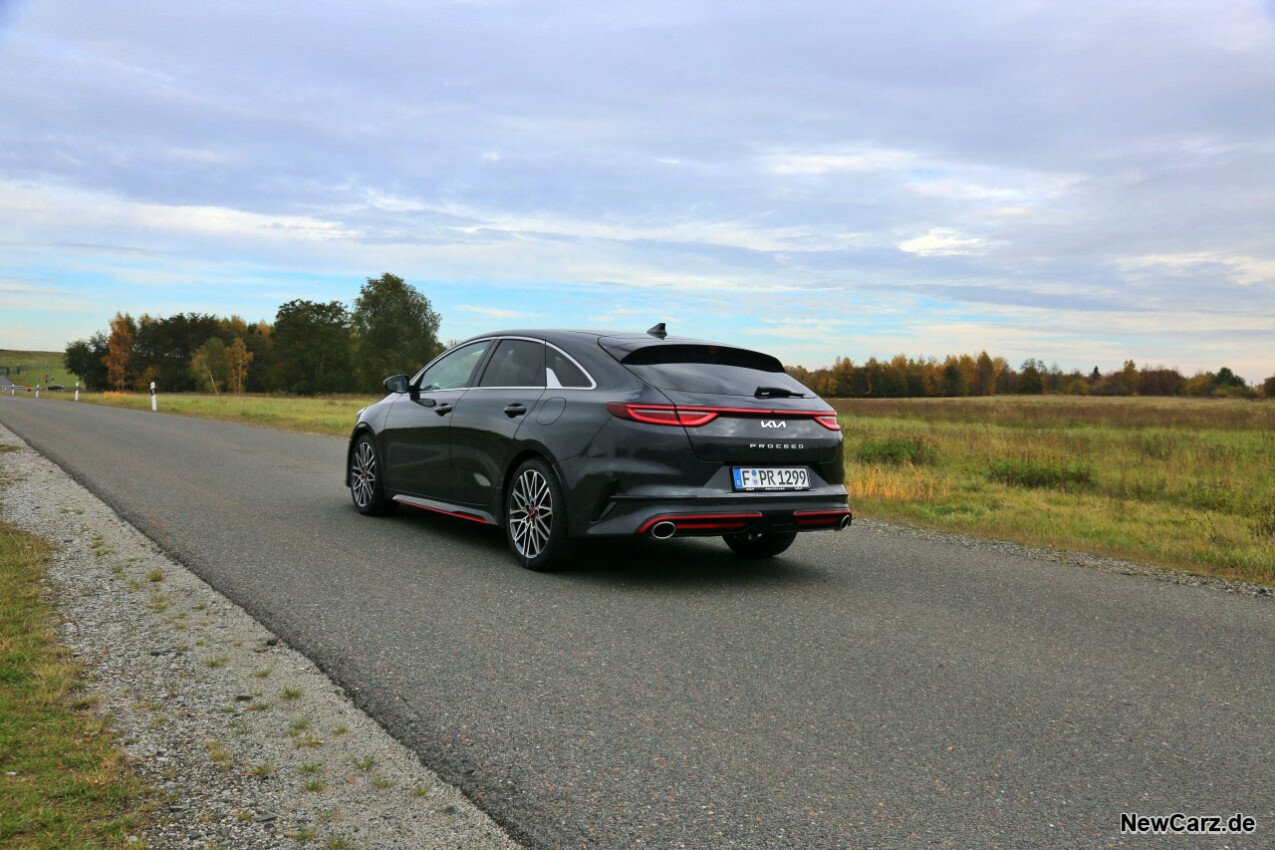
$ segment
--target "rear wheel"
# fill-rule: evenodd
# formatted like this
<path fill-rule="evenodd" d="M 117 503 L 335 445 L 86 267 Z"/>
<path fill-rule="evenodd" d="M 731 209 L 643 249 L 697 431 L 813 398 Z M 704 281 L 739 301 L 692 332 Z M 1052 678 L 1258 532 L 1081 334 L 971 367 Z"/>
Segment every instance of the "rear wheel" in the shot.
<path fill-rule="evenodd" d="M 364 515 L 385 515 L 393 512 L 395 504 L 385 497 L 382 476 L 374 444 L 369 436 L 365 434 L 358 438 L 350 454 L 349 479 L 352 499 L 357 510 Z"/>
<path fill-rule="evenodd" d="M 796 532 L 785 533 L 751 533 L 725 535 L 723 538 L 727 544 L 737 555 L 747 558 L 763 558 L 776 556 L 789 548 L 796 538 Z"/>
<path fill-rule="evenodd" d="M 565 501 L 555 475 L 545 462 L 537 458 L 532 458 L 523 463 L 514 474 L 506 498 L 505 514 L 507 539 L 515 557 L 522 566 L 532 570 L 545 572 L 559 570 L 568 565 L 569 547 Z"/>

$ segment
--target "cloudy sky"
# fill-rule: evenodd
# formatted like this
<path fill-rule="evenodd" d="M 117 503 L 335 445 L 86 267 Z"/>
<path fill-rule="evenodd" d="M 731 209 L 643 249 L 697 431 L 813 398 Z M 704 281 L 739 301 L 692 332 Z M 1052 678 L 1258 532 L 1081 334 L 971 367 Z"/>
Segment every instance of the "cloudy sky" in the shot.
<path fill-rule="evenodd" d="M 837 357 L 935 356 L 986 349 L 1014 362 L 1033 356 L 1066 368 L 1117 368 L 1125 358 L 1193 371 L 1228 366 L 1253 381 L 1275 373 L 1275 6 L 1242 0 L 876 2 L 539 2 L 390 0 L 170 3 L 136 0 L 0 0 L 0 347 L 54 349 L 104 327 L 116 310 L 163 315 L 190 310 L 268 319 L 290 298 L 352 301 L 364 279 L 390 270 L 420 287 L 442 313 L 444 338 L 521 325 L 643 329 L 663 319 L 673 332 L 745 343 L 813 368 Z"/>

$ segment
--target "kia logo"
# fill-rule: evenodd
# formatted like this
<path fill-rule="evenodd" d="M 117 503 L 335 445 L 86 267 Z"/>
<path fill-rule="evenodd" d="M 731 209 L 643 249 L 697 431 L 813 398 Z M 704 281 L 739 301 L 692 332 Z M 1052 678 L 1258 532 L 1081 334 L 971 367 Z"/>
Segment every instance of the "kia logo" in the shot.
<path fill-rule="evenodd" d="M 781 420 L 762 420 L 760 425 L 764 428 L 786 428 L 786 422 Z"/>

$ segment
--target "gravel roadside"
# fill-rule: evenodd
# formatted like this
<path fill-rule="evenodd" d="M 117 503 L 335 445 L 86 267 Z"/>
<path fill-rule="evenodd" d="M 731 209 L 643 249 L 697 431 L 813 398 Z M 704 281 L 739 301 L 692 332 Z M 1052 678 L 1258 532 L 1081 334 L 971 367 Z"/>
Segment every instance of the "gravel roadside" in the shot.
<path fill-rule="evenodd" d="M 60 637 L 86 666 L 97 711 L 111 719 L 121 748 L 143 778 L 166 793 L 156 821 L 135 837 L 156 848 L 368 847 L 373 848 L 516 848 L 520 846 L 457 790 L 443 782 L 359 709 L 311 662 L 179 564 L 62 471 L 0 425 L 0 519 L 58 545 L 49 570 L 49 591 L 58 612 Z"/>

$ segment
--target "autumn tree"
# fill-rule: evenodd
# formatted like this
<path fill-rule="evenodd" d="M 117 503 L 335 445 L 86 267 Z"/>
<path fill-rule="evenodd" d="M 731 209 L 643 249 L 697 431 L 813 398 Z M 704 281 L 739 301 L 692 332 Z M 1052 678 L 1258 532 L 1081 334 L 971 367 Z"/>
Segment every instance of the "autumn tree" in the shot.
<path fill-rule="evenodd" d="M 226 346 L 218 337 L 212 337 L 196 350 L 190 361 L 190 369 L 197 382 L 197 386 L 205 391 L 211 389 L 215 394 L 220 395 L 219 386 L 225 386 L 228 382 L 229 366 Z"/>
<path fill-rule="evenodd" d="M 108 383 L 118 390 L 123 390 L 127 384 L 129 361 L 132 353 L 133 341 L 136 330 L 136 324 L 130 315 L 117 312 L 114 319 L 110 321 L 110 334 L 108 340 L 108 349 L 103 361 L 106 367 Z"/>
<path fill-rule="evenodd" d="M 975 362 L 976 370 L 976 377 L 975 392 L 982 397 L 994 394 L 998 372 L 997 365 L 985 349 L 979 355 Z"/>
<path fill-rule="evenodd" d="M 237 394 L 243 394 L 249 365 L 254 358 L 254 353 L 249 351 L 242 337 L 237 337 L 226 350 L 226 355 L 228 371 L 228 390 Z"/>
<path fill-rule="evenodd" d="M 415 372 L 442 350 L 437 335 L 441 318 L 433 308 L 428 298 L 401 278 L 387 272 L 379 278 L 368 278 L 355 301 L 350 323 L 356 336 L 355 369 L 358 386 L 365 390 L 377 390 L 384 378 L 392 374 Z"/>

